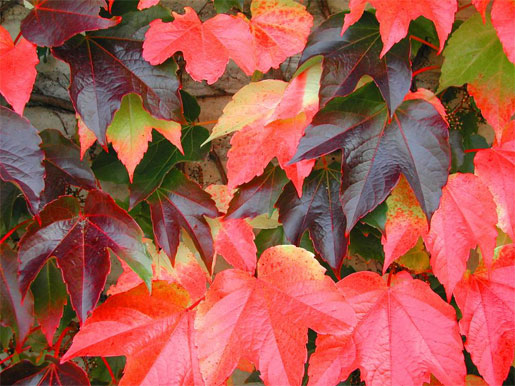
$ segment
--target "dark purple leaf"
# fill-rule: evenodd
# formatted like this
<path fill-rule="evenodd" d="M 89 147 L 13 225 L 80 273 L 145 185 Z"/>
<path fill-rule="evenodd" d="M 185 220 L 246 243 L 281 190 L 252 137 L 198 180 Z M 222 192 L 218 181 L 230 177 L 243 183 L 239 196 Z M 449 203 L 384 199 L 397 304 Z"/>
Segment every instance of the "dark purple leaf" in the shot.
<path fill-rule="evenodd" d="M 22 295 L 19 290 L 17 281 L 18 267 L 18 261 L 15 253 L 5 244 L 1 244 L 0 250 L 0 324 L 4 326 L 9 327 L 15 332 L 16 336 L 17 348 L 21 348 L 23 341 L 29 332 L 34 320 L 33 315 L 33 301 L 32 294 L 28 293 L 22 303 Z"/>
<path fill-rule="evenodd" d="M 206 265 L 210 270 L 214 253 L 213 241 L 210 228 L 203 216 L 214 218 L 219 216 L 216 206 L 209 194 L 204 191 L 195 183 L 189 180 L 178 170 L 173 168 L 165 178 L 161 186 L 148 199 L 151 211 L 151 215 L 155 238 L 160 247 L 164 250 L 173 263 L 179 242 L 179 234 L 180 228 L 184 229 L 192 239 Z"/>
<path fill-rule="evenodd" d="M 253 179 L 249 182 L 241 185 L 231 201 L 227 213 L 226 218 L 231 219 L 251 217 L 252 218 L 265 213 L 271 214 L 275 204 L 284 186 L 288 181 L 284 172 L 280 167 L 269 164 L 262 175 Z"/>
<path fill-rule="evenodd" d="M 348 239 L 345 234 L 346 220 L 339 197 L 341 176 L 338 165 L 334 164 L 325 169 L 316 170 L 304 181 L 302 198 L 298 197 L 295 187 L 290 183 L 286 186 L 277 203 L 279 211 L 279 221 L 282 223 L 286 238 L 299 247 L 303 233 L 308 230 L 316 250 L 325 261 L 332 267 L 335 272 L 339 272 L 343 260 L 347 253 Z"/>
<path fill-rule="evenodd" d="M 55 256 L 62 273 L 72 305 L 82 323 L 95 306 L 104 287 L 110 268 L 109 254 L 107 248 L 111 249 L 117 256 L 126 261 L 143 280 L 149 284 L 152 276 L 151 261 L 142 242 L 143 233 L 135 221 L 106 194 L 97 190 L 89 191 L 83 212 L 76 198 L 69 196 L 63 196 L 47 205 L 40 213 L 41 224 L 34 222 L 20 241 L 19 259 L 20 263 L 20 287 L 23 294 L 27 292 L 29 286 L 48 259 Z"/>
<path fill-rule="evenodd" d="M 441 188 L 446 183 L 450 165 L 450 148 L 448 140 L 448 125 L 431 103 L 421 100 L 409 100 L 400 105 L 390 121 L 386 106 L 374 84 L 370 83 L 346 98 L 336 98 L 317 114 L 301 140 L 296 154 L 291 162 L 315 158 L 339 149 L 343 149 L 344 159 L 342 174 L 341 200 L 347 220 L 347 233 L 351 230 L 358 220 L 384 201 L 397 182 L 401 172 L 405 175 L 428 219 L 438 207 L 441 194 Z"/>
<path fill-rule="evenodd" d="M 61 46 L 52 49 L 53 54 L 70 65 L 71 73 L 70 95 L 74 105 L 87 127 L 93 131 L 102 145 L 106 144 L 106 131 L 121 103 L 123 96 L 133 92 L 140 95 L 143 101 L 144 108 L 157 118 L 168 120 L 183 121 L 181 100 L 179 91 L 180 83 L 176 75 L 176 64 L 171 61 L 159 66 L 152 66 L 142 58 L 143 35 L 138 32 L 147 20 L 139 15 L 131 22 L 131 15 L 127 15 L 121 24 L 111 29 L 75 36 Z"/>
<path fill-rule="evenodd" d="M 23 360 L 5 369 L 0 375 L 2 385 L 26 385 L 49 386 L 62 386 L 66 385 L 83 386 L 90 385 L 87 373 L 80 367 L 76 364 L 70 361 L 60 364 L 58 358 L 47 355 L 45 361 L 42 365 L 37 366 L 28 360 Z"/>
<path fill-rule="evenodd" d="M 37 130 L 31 125 L 29 121 L 7 108 L 0 106 L 0 178 L 5 181 L 9 181 L 14 183 L 21 189 L 29 205 L 30 209 L 33 213 L 38 213 L 40 201 L 40 196 L 44 186 L 44 168 L 42 164 L 44 153 L 39 147 L 41 139 L 38 135 Z"/>
<path fill-rule="evenodd" d="M 344 17 L 344 13 L 337 14 L 328 19 L 317 29 L 310 36 L 300 61 L 301 65 L 310 58 L 319 55 L 323 55 L 323 71 L 321 79 L 320 98 L 321 107 L 325 105 L 328 101 L 337 96 L 346 96 L 352 92 L 363 75 L 371 76 L 379 88 L 392 114 L 402 102 L 411 85 L 412 76 L 409 41 L 405 39 L 397 44 L 380 60 L 380 55 L 383 45 L 380 34 L 378 22 L 373 15 L 365 12 L 359 21 L 348 29 L 343 36 L 340 35 Z"/>
<path fill-rule="evenodd" d="M 45 181 L 45 188 L 43 200 L 43 205 L 64 194 L 67 185 L 72 185 L 83 188 L 88 190 L 96 188 L 96 182 L 94 174 L 86 161 L 80 160 L 80 149 L 73 142 L 66 138 L 57 130 L 51 129 L 47 129 L 40 133 L 43 143 L 41 146 L 45 154 L 45 159 L 44 163 L 46 172 Z"/>
<path fill-rule="evenodd" d="M 67 40 L 78 33 L 108 28 L 116 25 L 121 21 L 121 17 L 116 17 L 112 19 L 106 19 L 99 16 L 100 7 L 106 7 L 105 0 L 35 0 L 34 7 L 21 24 L 21 32 L 26 39 L 39 46 L 45 46 L 50 47 L 62 45 Z"/>

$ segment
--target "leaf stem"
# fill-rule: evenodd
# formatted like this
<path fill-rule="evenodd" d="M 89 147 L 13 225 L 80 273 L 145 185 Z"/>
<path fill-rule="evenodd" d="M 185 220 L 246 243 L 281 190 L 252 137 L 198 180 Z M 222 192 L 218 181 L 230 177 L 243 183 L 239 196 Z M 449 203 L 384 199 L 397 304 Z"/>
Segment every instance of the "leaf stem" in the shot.
<path fill-rule="evenodd" d="M 455 13 L 457 13 L 473 5 L 474 4 L 471 3 L 464 5 L 458 8 L 457 12 Z"/>
<path fill-rule="evenodd" d="M 16 37 L 13 43 L 15 45 L 16 45 L 22 34 L 21 31 L 20 31 Z"/>
<path fill-rule="evenodd" d="M 57 358 L 59 357 L 60 348 L 61 348 L 62 341 L 65 335 L 65 334 L 72 328 L 68 326 L 62 331 L 57 342 L 56 343 L 53 348 L 54 348 L 54 357 Z"/>
<path fill-rule="evenodd" d="M 115 377 L 113 372 L 108 362 L 105 358 L 104 356 L 99 357 L 101 358 L 108 371 L 112 381 L 113 385 L 116 385 L 117 383 L 116 377 Z"/>
<path fill-rule="evenodd" d="M 215 124 L 219 121 L 217 120 L 210 120 L 206 121 L 196 122 L 195 125 L 202 126 L 213 124 Z"/>
<path fill-rule="evenodd" d="M 0 245 L 4 243 L 15 231 L 25 224 L 31 220 L 32 219 L 28 219 L 18 224 L 6 233 L 0 240 Z"/>
<path fill-rule="evenodd" d="M 412 73 L 412 78 L 413 78 L 419 74 L 424 72 L 436 69 L 440 69 L 440 66 L 434 65 L 430 66 L 429 66 L 421 68 L 417 70 Z"/>
<path fill-rule="evenodd" d="M 185 311 L 189 311 L 195 308 L 199 303 L 205 299 L 205 296 L 204 296 L 200 298 L 195 302 L 187 308 L 186 307 Z"/>
<path fill-rule="evenodd" d="M 437 51 L 439 51 L 439 48 L 436 46 L 423 39 L 420 38 L 414 35 L 410 35 L 409 38 L 417 41 Z"/>

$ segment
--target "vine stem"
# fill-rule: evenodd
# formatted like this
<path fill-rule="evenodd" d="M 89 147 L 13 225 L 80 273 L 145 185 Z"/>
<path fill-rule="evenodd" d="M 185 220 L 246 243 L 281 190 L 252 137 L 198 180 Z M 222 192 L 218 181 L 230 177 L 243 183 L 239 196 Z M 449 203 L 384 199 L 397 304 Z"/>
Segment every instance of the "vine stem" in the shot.
<path fill-rule="evenodd" d="M 117 383 L 116 377 L 115 377 L 113 372 L 108 362 L 103 355 L 101 358 L 108 371 L 112 381 L 113 385 L 116 385 Z"/>
<path fill-rule="evenodd" d="M 18 224 L 6 233 L 0 240 L 0 245 L 4 243 L 15 231 L 28 222 L 33 219 L 28 219 Z"/>
<path fill-rule="evenodd" d="M 214 124 L 218 123 L 218 120 L 209 120 L 207 121 L 203 121 L 195 123 L 196 125 L 201 126 L 207 125 Z"/>
<path fill-rule="evenodd" d="M 417 70 L 412 73 L 412 78 L 413 78 L 419 74 L 424 72 L 436 69 L 440 69 L 440 66 L 434 65 L 433 66 L 429 66 L 421 68 Z"/>
<path fill-rule="evenodd" d="M 22 34 L 21 35 L 21 30 L 16 37 L 13 43 L 15 45 L 16 45 Z"/>
<path fill-rule="evenodd" d="M 439 48 L 436 46 L 423 39 L 420 38 L 414 35 L 410 35 L 409 38 L 413 40 L 415 40 L 437 51 L 439 51 Z"/>

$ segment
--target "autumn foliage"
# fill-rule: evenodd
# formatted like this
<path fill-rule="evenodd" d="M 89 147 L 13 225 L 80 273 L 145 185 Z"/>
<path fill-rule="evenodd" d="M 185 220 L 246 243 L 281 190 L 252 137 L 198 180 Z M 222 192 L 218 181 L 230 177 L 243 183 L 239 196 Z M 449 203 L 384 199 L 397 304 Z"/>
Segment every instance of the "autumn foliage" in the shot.
<path fill-rule="evenodd" d="M 1 384 L 68 385 L 236 385 L 242 377 L 269 385 L 328 385 L 365 383 L 369 385 L 498 385 L 514 382 L 515 322 L 515 3 L 511 0 L 475 0 L 459 9 L 457 0 L 350 0 L 348 11 L 327 16 L 320 24 L 313 19 L 313 2 L 289 0 L 208 0 L 211 17 L 188 6 L 174 12 L 156 0 L 34 0 L 15 37 L 0 25 L 0 93 L 5 100 L 0 109 L 0 335 Z M 31 95 L 41 55 L 51 55 L 70 66 L 69 94 L 77 116 L 77 134 L 70 137 L 54 129 L 38 130 L 22 115 Z M 234 63 L 250 79 L 236 92 L 216 122 L 199 122 L 200 105 L 183 85 L 183 77 L 214 85 Z M 225 185 L 202 186 L 185 174 L 184 164 L 205 160 L 213 140 L 230 137 Z M 420 65 L 430 54 L 442 62 L 433 90 L 418 87 L 420 74 L 436 68 Z M 288 67 L 293 67 L 293 76 L 279 76 Z"/>

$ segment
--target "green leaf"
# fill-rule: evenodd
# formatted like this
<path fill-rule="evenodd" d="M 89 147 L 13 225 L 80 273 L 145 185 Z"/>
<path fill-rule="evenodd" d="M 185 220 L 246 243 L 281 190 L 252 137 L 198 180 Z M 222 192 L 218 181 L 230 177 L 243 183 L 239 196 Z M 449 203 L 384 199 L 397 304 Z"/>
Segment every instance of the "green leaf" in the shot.
<path fill-rule="evenodd" d="M 165 176 L 177 163 L 187 161 L 200 161 L 205 157 L 210 148 L 209 144 L 201 147 L 201 144 L 209 137 L 209 132 L 204 127 L 198 126 L 186 127 L 182 132 L 182 146 L 185 154 L 181 154 L 179 150 L 162 136 L 154 131 L 152 143 L 149 146 L 148 150 L 139 165 L 136 167 L 133 182 L 130 186 L 130 208 L 132 208 L 140 202 L 152 194 L 161 184 Z"/>
<path fill-rule="evenodd" d="M 241 11 L 243 10 L 244 0 L 214 0 L 214 5 L 217 13 L 226 13 L 232 9 L 233 8 L 235 8 Z"/>

